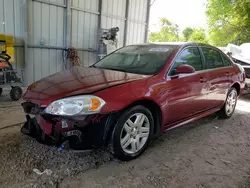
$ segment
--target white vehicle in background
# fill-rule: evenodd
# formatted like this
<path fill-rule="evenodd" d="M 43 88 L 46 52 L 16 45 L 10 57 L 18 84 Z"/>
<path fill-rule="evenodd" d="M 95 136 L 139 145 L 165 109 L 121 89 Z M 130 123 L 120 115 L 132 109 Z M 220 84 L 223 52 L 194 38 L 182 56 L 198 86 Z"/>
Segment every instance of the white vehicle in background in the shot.
<path fill-rule="evenodd" d="M 217 47 L 220 49 L 225 53 L 229 55 L 233 60 L 236 63 L 240 65 L 244 68 L 247 79 L 246 80 L 246 85 L 249 89 L 250 87 L 250 43 L 244 43 L 239 46 L 232 44 L 228 44 L 227 47 Z"/>
<path fill-rule="evenodd" d="M 250 66 L 250 43 L 243 43 L 243 44 L 239 46 L 232 44 L 228 44 L 227 47 L 217 47 L 220 49 L 225 53 L 230 55 L 234 60 L 239 61 L 239 64 L 246 65 L 246 66 Z"/>

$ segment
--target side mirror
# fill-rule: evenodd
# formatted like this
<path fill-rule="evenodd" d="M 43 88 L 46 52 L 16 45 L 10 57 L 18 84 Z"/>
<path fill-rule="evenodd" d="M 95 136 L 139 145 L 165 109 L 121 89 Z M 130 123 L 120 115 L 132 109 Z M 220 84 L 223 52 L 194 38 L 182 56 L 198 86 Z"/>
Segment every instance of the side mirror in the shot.
<path fill-rule="evenodd" d="M 183 64 L 178 66 L 177 67 L 175 73 L 176 75 L 183 74 L 190 74 L 195 72 L 195 68 L 187 64 Z"/>

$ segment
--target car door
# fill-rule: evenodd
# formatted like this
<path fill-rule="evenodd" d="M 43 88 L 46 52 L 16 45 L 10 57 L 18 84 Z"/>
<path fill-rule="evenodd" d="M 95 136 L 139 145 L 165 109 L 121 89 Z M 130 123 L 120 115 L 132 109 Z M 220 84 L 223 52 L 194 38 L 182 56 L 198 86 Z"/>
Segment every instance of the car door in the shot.
<path fill-rule="evenodd" d="M 226 81 L 227 79 L 227 84 L 228 88 L 232 86 L 231 85 L 235 82 L 233 82 L 233 76 L 236 76 L 237 74 L 237 70 L 236 72 L 233 66 L 232 62 L 227 55 L 221 52 L 220 54 L 221 54 L 223 61 L 225 73 L 224 71 L 224 75 L 225 74 L 227 78 Z"/>
<path fill-rule="evenodd" d="M 207 77 L 208 91 L 207 97 L 209 108 L 213 108 L 221 106 L 224 102 L 227 95 L 228 89 L 230 87 L 233 73 L 232 72 L 232 65 L 225 61 L 223 59 L 220 52 L 217 50 L 213 48 L 207 47 L 201 47 L 204 56 L 205 62 L 205 68 L 207 73 Z"/>
<path fill-rule="evenodd" d="M 167 81 L 166 83 L 167 91 L 165 100 L 169 102 L 164 106 L 164 113 L 166 113 L 166 125 L 182 120 L 200 112 L 206 110 L 207 103 L 206 98 L 206 91 L 207 93 L 206 84 L 206 73 L 203 72 L 203 63 L 199 49 L 196 47 L 188 47 L 181 51 L 177 56 L 167 76 Z M 190 65 L 195 68 L 195 73 L 189 74 L 184 74 L 176 75 L 175 72 L 176 67 L 181 64 L 186 64 Z"/>

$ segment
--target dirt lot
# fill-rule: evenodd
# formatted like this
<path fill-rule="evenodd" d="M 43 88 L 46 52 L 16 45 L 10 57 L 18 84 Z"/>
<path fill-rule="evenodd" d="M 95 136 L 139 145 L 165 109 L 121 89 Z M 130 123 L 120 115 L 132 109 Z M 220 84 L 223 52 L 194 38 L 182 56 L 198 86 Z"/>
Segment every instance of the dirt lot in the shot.
<path fill-rule="evenodd" d="M 238 102 L 237 109 L 233 117 L 228 120 L 221 120 L 215 115 L 208 117 L 174 130 L 168 132 L 153 142 L 145 153 L 140 158 L 127 163 L 116 160 L 106 151 L 97 151 L 86 153 L 79 153 L 64 151 L 58 152 L 56 148 L 41 145 L 25 136 L 19 133 L 20 126 L 7 127 L 10 125 L 15 124 L 24 120 L 21 109 L 19 106 L 20 102 L 0 102 L 0 188 L 40 188 L 45 187 L 60 188 L 121 187 L 140 187 L 197 188 L 228 188 L 232 187 L 246 188 L 250 186 L 250 95 L 247 95 Z M 33 172 L 34 167 L 42 171 L 48 169 L 49 173 L 40 175 Z"/>

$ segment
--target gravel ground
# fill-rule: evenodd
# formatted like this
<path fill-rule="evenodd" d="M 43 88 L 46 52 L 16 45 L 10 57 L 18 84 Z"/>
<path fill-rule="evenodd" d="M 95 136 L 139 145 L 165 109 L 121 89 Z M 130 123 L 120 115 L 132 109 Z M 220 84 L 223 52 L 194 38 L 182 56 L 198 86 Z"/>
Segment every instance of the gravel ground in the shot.
<path fill-rule="evenodd" d="M 11 126 L 11 125 L 20 123 L 25 121 L 24 112 L 23 114 L 22 108 L 20 104 L 23 101 L 14 101 L 16 102 L 11 101 L 10 97 L 9 96 L 9 89 L 4 89 L 2 94 L 0 97 L 0 128 Z M 25 91 L 25 88 L 23 88 L 23 91 Z"/>
<path fill-rule="evenodd" d="M 31 139 L 19 133 L 20 126 L 16 126 L 7 128 L 1 128 L 12 124 L 16 124 L 18 117 L 21 123 L 23 119 L 16 115 L 22 113 L 20 107 L 17 107 L 21 102 L 10 102 L 3 100 L 0 104 L 0 181 L 0 188 L 58 188 L 122 187 L 142 187 L 197 188 L 235 188 L 250 188 L 250 126 L 249 122 L 250 118 L 250 95 L 247 95 L 238 102 L 236 111 L 231 119 L 225 120 L 219 120 L 215 114 L 184 126 L 170 131 L 151 143 L 145 154 L 138 159 L 128 162 L 122 162 L 115 159 L 107 152 L 102 150 L 78 153 L 66 151 L 59 152 L 56 148 L 42 145 Z M 39 175 L 32 171 L 36 168 L 42 171 L 47 169 L 52 171 L 52 174 L 46 174 Z M 4 105 L 9 105 L 9 108 L 3 108 Z M 2 122 L 6 123 L 2 127 Z"/>

